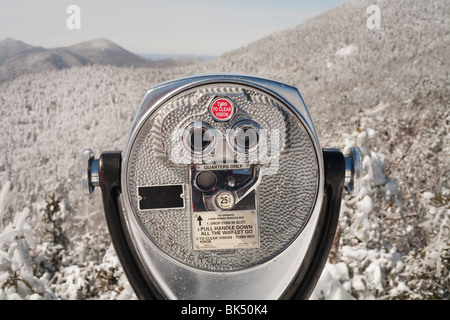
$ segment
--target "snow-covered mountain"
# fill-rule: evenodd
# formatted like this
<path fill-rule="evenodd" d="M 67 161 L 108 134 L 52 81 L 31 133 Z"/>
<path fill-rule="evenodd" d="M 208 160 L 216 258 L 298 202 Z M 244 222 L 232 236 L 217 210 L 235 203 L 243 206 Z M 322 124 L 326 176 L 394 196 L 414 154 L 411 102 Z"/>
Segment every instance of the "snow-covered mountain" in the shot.
<path fill-rule="evenodd" d="M 299 89 L 309 109 L 320 124 L 319 131 L 323 132 L 321 119 L 330 120 L 325 114 L 332 110 L 334 123 L 349 130 L 349 118 L 362 108 L 376 105 L 380 102 L 390 102 L 392 108 L 398 109 L 407 100 L 413 100 L 416 95 L 440 95 L 448 93 L 448 77 L 450 56 L 448 23 L 450 19 L 450 11 L 446 2 L 441 0 L 423 2 L 411 0 L 393 1 L 377 1 L 381 16 L 380 29 L 372 30 L 366 27 L 369 16 L 367 9 L 373 2 L 354 0 L 330 10 L 289 29 L 274 33 L 247 46 L 227 53 L 204 66 L 205 71 L 233 71 L 264 76 L 294 85 Z"/>
<path fill-rule="evenodd" d="M 364 158 L 363 188 L 358 195 L 344 197 L 339 228 L 331 256 L 312 298 L 349 299 L 449 299 L 450 201 L 449 171 L 450 165 L 450 78 L 449 73 L 450 13 L 446 0 L 417 1 L 409 0 L 376 1 L 381 13 L 380 29 L 367 29 L 367 7 L 375 3 L 370 0 L 353 0 L 289 29 L 278 32 L 210 61 L 184 67 L 161 69 L 92 65 L 30 73 L 0 84 L 0 248 L 0 298 L 129 298 L 133 296 L 114 255 L 108 248 L 109 242 L 102 214 L 100 193 L 88 199 L 82 195 L 79 169 L 81 151 L 88 146 L 98 154 L 104 150 L 123 149 L 132 119 L 146 90 L 153 85 L 179 77 L 208 72 L 237 72 L 267 77 L 296 86 L 301 92 L 315 124 L 323 147 L 337 147 L 344 151 L 353 145 L 361 146 Z M 20 280 L 16 291 L 17 274 L 36 289 L 33 294 Z M 17 44 L 0 57 L 16 54 L 23 45 Z M 68 239 L 55 241 L 56 231 L 61 232 Z M 49 216 L 55 232 L 47 233 Z M 83 45 L 77 48 L 80 54 L 87 51 Z M 21 229 L 24 237 L 15 238 Z"/>
<path fill-rule="evenodd" d="M 9 38 L 0 42 L 0 81 L 9 80 L 26 73 L 37 72 L 48 70 L 57 70 L 69 68 L 76 66 L 82 66 L 91 64 L 112 65 L 123 67 L 146 67 L 150 66 L 152 61 L 134 54 L 126 50 L 114 43 L 108 40 L 100 38 L 78 44 L 72 46 L 49 49 L 31 46 L 20 41 Z"/>
<path fill-rule="evenodd" d="M 104 65 L 111 65 L 121 67 L 131 67 L 140 68 L 145 67 L 164 68 L 191 65 L 201 61 L 198 59 L 190 59 L 178 57 L 169 58 L 158 61 L 154 61 L 145 57 L 132 53 L 109 40 L 100 38 L 66 47 L 62 47 L 50 49 L 46 49 L 29 45 L 21 41 L 8 38 L 0 42 L 0 82 L 13 79 L 18 76 L 28 73 L 34 73 L 49 70 L 57 70 L 80 66 L 84 66 L 93 64 Z"/>
<path fill-rule="evenodd" d="M 16 40 L 9 38 L 6 39 L 0 42 L 0 62 L 2 62 L 7 59 L 12 57 L 22 52 L 35 51 L 33 52 L 39 51 L 41 51 L 46 50 L 40 47 L 37 47 L 29 45 L 21 41 Z"/>
<path fill-rule="evenodd" d="M 100 38 L 70 46 L 64 49 L 87 60 L 90 64 L 111 65 L 122 67 L 147 67 L 151 65 L 151 61 L 128 51 L 109 40 Z"/>

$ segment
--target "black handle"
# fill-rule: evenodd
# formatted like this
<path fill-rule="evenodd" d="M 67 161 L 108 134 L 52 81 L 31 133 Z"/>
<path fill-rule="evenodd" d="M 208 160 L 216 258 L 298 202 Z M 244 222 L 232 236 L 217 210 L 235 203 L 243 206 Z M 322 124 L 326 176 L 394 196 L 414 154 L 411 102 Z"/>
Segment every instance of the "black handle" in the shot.
<path fill-rule="evenodd" d="M 129 233 L 124 231 L 125 221 L 118 202 L 120 193 L 121 151 L 110 151 L 101 153 L 99 160 L 99 178 L 103 201 L 105 216 L 114 247 L 117 255 L 126 275 L 138 298 L 142 300 L 147 300 L 162 299 L 163 295 L 157 290 L 157 286 L 151 286 L 148 284 L 155 281 L 149 278 L 146 274 L 144 267 L 138 263 L 139 259 L 138 254 L 132 244 Z"/>

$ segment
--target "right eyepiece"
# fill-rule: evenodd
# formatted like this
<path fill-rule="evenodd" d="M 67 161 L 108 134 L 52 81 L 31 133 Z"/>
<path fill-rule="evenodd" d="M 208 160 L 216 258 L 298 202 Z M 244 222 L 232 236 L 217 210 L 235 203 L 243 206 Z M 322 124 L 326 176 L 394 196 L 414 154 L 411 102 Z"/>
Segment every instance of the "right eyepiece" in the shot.
<path fill-rule="evenodd" d="M 233 125 L 229 135 L 229 140 L 231 144 L 235 150 L 242 153 L 246 153 L 251 152 L 257 150 L 260 144 L 261 140 L 260 132 L 260 128 L 259 124 L 254 121 L 250 120 L 241 120 Z"/>

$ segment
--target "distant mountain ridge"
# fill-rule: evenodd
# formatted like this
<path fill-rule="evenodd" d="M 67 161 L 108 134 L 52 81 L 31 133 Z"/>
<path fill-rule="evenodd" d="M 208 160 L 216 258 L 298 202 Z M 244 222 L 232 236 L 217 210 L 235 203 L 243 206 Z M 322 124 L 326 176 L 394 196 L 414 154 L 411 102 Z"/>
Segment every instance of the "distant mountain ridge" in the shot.
<path fill-rule="evenodd" d="M 215 58 L 216 56 L 209 55 L 205 55 L 185 54 L 160 54 L 144 53 L 140 53 L 139 55 L 152 60 L 162 60 L 174 58 L 198 59 L 205 61 L 211 60 Z"/>
<path fill-rule="evenodd" d="M 149 67 L 162 68 L 189 65 L 199 62 L 201 59 L 187 58 L 172 58 L 156 61 L 147 58 L 130 52 L 111 41 L 106 39 L 100 38 L 66 47 L 61 47 L 49 49 L 30 45 L 18 40 L 8 38 L 0 42 L 0 82 L 11 80 L 23 74 L 48 70 L 56 70 L 93 64 L 106 65 L 112 65 L 120 67 L 128 67 L 147 68 Z"/>
<path fill-rule="evenodd" d="M 21 52 L 37 51 L 46 50 L 42 48 L 29 45 L 21 41 L 16 40 L 9 38 L 6 39 L 0 42 L 0 63 L 9 58 Z"/>

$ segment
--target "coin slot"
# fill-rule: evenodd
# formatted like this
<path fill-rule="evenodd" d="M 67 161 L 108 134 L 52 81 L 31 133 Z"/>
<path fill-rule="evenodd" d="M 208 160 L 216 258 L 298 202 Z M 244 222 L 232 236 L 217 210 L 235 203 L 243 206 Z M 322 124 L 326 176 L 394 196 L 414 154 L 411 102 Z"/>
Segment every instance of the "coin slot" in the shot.
<path fill-rule="evenodd" d="M 213 172 L 209 171 L 202 171 L 197 175 L 196 182 L 198 188 L 204 191 L 206 191 L 211 190 L 215 188 L 217 182 L 217 178 L 215 174 Z"/>

